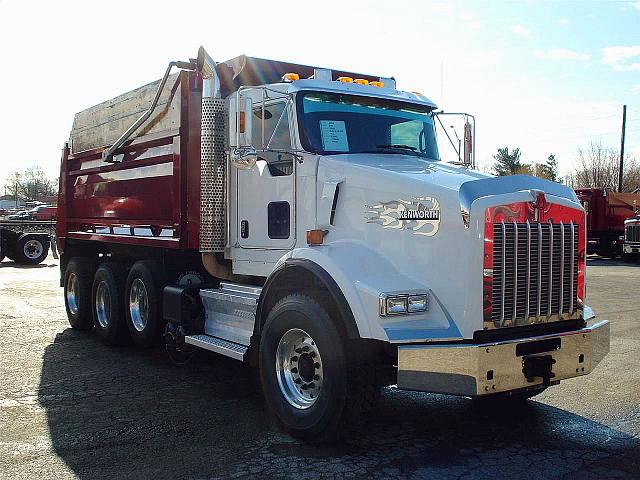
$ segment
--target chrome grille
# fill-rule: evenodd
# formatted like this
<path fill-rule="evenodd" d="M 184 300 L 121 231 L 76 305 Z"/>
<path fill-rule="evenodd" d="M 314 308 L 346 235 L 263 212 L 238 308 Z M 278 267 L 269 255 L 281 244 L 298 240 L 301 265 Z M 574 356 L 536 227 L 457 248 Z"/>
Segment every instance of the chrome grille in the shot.
<path fill-rule="evenodd" d="M 625 237 L 625 241 L 628 242 L 640 242 L 640 224 L 634 224 L 636 225 L 631 224 L 633 225 L 628 225 L 626 226 Z"/>
<path fill-rule="evenodd" d="M 494 223 L 492 289 L 492 308 L 491 319 L 497 327 L 511 326 L 571 318 L 577 309 L 578 265 L 578 243 L 579 227 L 572 222 L 568 224 L 536 223 Z"/>

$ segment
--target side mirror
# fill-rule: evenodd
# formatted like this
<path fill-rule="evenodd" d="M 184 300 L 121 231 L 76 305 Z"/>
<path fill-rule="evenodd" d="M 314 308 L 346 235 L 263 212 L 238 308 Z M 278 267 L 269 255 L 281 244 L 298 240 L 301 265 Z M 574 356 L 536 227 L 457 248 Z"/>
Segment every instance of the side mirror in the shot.
<path fill-rule="evenodd" d="M 231 148 L 236 148 L 251 147 L 252 139 L 252 99 L 238 95 L 235 95 L 230 98 L 229 105 L 229 144 Z"/>
<path fill-rule="evenodd" d="M 474 165 L 474 159 L 472 159 L 473 151 L 473 133 L 472 126 L 467 120 L 464 125 L 464 153 L 463 160 L 466 165 Z"/>
<path fill-rule="evenodd" d="M 232 165 L 241 170 L 249 170 L 253 168 L 256 164 L 257 160 L 257 154 L 256 150 L 252 147 L 236 147 L 231 151 L 230 160 Z"/>

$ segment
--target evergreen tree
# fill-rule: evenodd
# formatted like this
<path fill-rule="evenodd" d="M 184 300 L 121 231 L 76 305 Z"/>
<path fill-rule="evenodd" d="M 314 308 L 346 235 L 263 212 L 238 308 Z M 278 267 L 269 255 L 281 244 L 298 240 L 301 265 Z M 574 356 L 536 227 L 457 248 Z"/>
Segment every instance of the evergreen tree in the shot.
<path fill-rule="evenodd" d="M 492 156 L 495 160 L 495 163 L 493 167 L 495 174 L 499 176 L 514 175 L 523 171 L 523 165 L 520 160 L 521 154 L 520 149 L 516 148 L 510 151 L 508 147 L 498 148 L 498 153 Z"/>

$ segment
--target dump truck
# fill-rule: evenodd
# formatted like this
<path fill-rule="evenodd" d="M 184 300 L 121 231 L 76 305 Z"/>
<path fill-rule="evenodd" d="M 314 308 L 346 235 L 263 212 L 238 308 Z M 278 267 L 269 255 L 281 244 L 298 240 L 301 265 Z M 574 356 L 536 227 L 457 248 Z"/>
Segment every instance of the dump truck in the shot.
<path fill-rule="evenodd" d="M 528 176 L 495 177 L 473 170 L 472 116 L 465 114 L 465 150 L 453 164 L 440 160 L 435 127 L 445 113 L 424 95 L 400 90 L 394 78 L 243 56 L 216 63 L 201 47 L 195 60 L 171 61 L 162 79 L 76 114 L 70 136 L 62 151 L 57 226 L 61 279 L 67 316 L 73 329 L 92 330 L 107 345 L 127 340 L 144 349 L 161 340 L 172 359 L 182 363 L 200 348 L 253 365 L 258 370 L 266 404 L 281 426 L 293 436 L 315 444 L 336 436 L 374 402 L 384 385 L 406 390 L 515 401 L 531 397 L 566 379 L 589 374 L 609 351 L 609 322 L 596 320 L 585 302 L 586 234 L 585 211 L 570 187 Z"/>
<path fill-rule="evenodd" d="M 625 219 L 634 215 L 636 205 L 640 205 L 640 194 L 616 192 L 603 188 L 577 188 L 576 193 L 587 213 L 587 253 L 596 253 L 601 256 L 612 258 L 619 256 L 622 252 Z"/>

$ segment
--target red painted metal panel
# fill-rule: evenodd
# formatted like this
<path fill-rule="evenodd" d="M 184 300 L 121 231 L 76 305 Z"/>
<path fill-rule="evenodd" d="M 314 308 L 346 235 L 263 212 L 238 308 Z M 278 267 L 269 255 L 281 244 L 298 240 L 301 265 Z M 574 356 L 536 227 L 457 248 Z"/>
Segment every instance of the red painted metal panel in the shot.
<path fill-rule="evenodd" d="M 62 153 L 57 233 L 61 246 L 69 238 L 112 243 L 119 243 L 171 248 L 199 248 L 200 117 L 202 80 L 196 72 L 183 71 L 180 75 L 181 115 L 179 129 L 138 137 L 126 143 L 114 157 L 119 161 L 111 163 L 101 161 L 101 149 L 94 149 L 71 156 L 68 147 Z M 101 227 L 115 227 L 125 231 L 129 227 L 147 228 L 151 235 L 129 234 L 103 234 Z M 159 237 L 161 231 L 168 236 Z"/>

